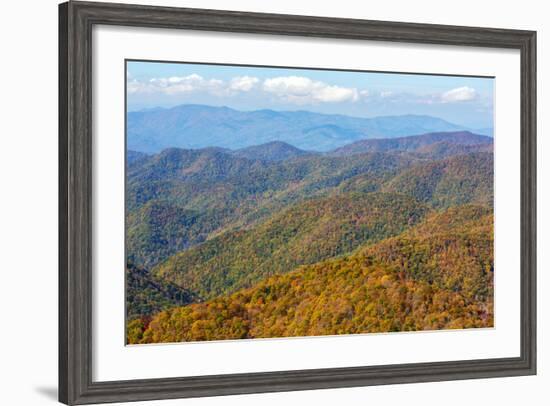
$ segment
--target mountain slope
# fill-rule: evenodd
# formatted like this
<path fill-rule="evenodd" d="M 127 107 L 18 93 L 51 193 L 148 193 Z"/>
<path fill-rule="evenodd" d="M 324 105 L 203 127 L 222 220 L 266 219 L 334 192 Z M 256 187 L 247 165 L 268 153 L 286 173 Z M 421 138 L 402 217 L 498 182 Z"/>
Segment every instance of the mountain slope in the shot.
<path fill-rule="evenodd" d="M 127 199 L 127 243 L 129 259 L 140 266 L 152 267 L 172 255 L 228 231 L 253 227 L 277 212 L 307 199 L 351 192 L 363 193 L 377 191 L 406 194 L 435 207 L 445 208 L 455 204 L 473 203 L 492 206 L 492 153 L 475 153 L 434 161 L 412 156 L 408 153 L 399 154 L 378 152 L 338 157 L 308 155 L 282 161 L 260 161 L 237 157 L 219 149 L 210 148 L 202 150 L 170 149 L 135 162 L 128 168 Z"/>
<path fill-rule="evenodd" d="M 379 264 L 391 267 L 405 273 L 411 278 L 428 283 L 433 286 L 459 292 L 468 299 L 486 301 L 493 297 L 493 248 L 493 221 L 492 210 L 483 206 L 466 205 L 464 206 L 452 207 L 445 211 L 433 213 L 418 225 L 407 230 L 397 237 L 389 238 L 378 244 L 365 247 L 360 254 Z"/>
<path fill-rule="evenodd" d="M 126 161 L 128 165 L 132 164 L 136 161 L 147 158 L 148 155 L 144 153 L 130 150 L 127 150 L 126 157 Z"/>
<path fill-rule="evenodd" d="M 133 263 L 149 268 L 154 265 L 177 252 L 203 242 L 209 235 L 223 225 L 228 214 L 223 210 L 210 209 L 206 210 L 192 210 L 183 208 L 175 204 L 161 200 L 151 200 L 139 208 L 128 213 L 126 224 L 126 238 L 127 260 Z"/>
<path fill-rule="evenodd" d="M 410 164 L 411 158 L 376 153 L 338 158 L 315 156 L 303 156 L 288 160 L 275 162 L 257 161 L 236 157 L 226 152 L 212 149 L 204 150 L 188 150 L 170 149 L 129 166 L 127 186 L 127 237 L 128 257 L 138 265 L 150 267 L 181 250 L 197 244 L 214 235 L 233 229 L 252 226 L 264 220 L 276 212 L 307 198 L 328 195 L 338 190 L 339 186 L 348 179 L 361 174 L 368 174 L 373 188 L 388 180 L 402 167 Z"/>
<path fill-rule="evenodd" d="M 388 192 L 398 192 L 413 196 L 420 201 L 428 203 L 434 207 L 443 208 L 470 203 L 478 204 L 493 207 L 493 154 L 481 152 L 456 156 L 442 160 L 414 165 L 404 170 L 394 178 L 383 186 L 382 190 Z"/>
<path fill-rule="evenodd" d="M 331 152 L 331 155 L 338 156 L 371 152 L 405 151 L 410 152 L 417 151 L 424 147 L 444 142 L 451 145 L 470 146 L 478 145 L 485 146 L 493 143 L 493 139 L 489 137 L 472 133 L 467 131 L 461 131 L 457 132 L 441 132 L 394 138 L 370 139 L 361 140 L 339 148 Z"/>
<path fill-rule="evenodd" d="M 326 198 L 309 200 L 276 214 L 265 222 L 249 230 L 225 233 L 193 248 L 180 252 L 151 271 L 159 278 L 186 288 L 203 300 L 230 293 L 238 289 L 249 286 L 268 276 L 288 272 L 300 265 L 309 264 L 350 252 L 360 245 L 400 233 L 408 226 L 415 224 L 426 214 L 426 208 L 407 196 L 392 194 L 371 193 L 340 195 Z"/>
<path fill-rule="evenodd" d="M 315 151 L 327 151 L 364 138 L 397 137 L 412 134 L 440 131 L 456 131 L 464 128 L 435 117 L 414 115 L 368 118 L 363 118 L 315 113 L 306 111 L 288 111 L 278 112 L 270 110 L 246 111 L 239 111 L 225 107 L 218 107 L 199 105 L 181 105 L 174 108 L 132 112 L 127 113 L 127 140 L 128 148 L 137 151 L 155 153 L 170 147 L 189 148 L 201 148 L 209 146 L 215 146 L 233 149 L 242 148 L 274 141 L 283 141 L 301 149 Z"/>
<path fill-rule="evenodd" d="M 299 149 L 287 143 L 280 141 L 274 141 L 263 144 L 251 146 L 231 152 L 233 156 L 254 160 L 271 161 L 280 161 L 306 155 L 311 154 L 310 152 Z"/>
<path fill-rule="evenodd" d="M 494 147 L 492 143 L 486 143 L 470 145 L 462 145 L 443 141 L 420 147 L 414 151 L 414 155 L 421 158 L 432 159 L 441 159 L 458 155 L 464 155 L 479 152 L 484 152 L 493 153 Z"/>
<path fill-rule="evenodd" d="M 145 270 L 129 264 L 126 269 L 126 314 L 128 319 L 133 319 L 139 317 L 150 316 L 167 308 L 185 305 L 194 301 L 193 297 L 188 291 L 170 283 L 156 279 Z"/>
<path fill-rule="evenodd" d="M 493 240 L 491 217 L 481 209 L 466 207 L 449 212 L 432 216 L 402 236 L 367 247 L 348 257 L 332 259 L 312 265 L 303 266 L 288 274 L 270 277 L 251 288 L 239 291 L 229 296 L 219 297 L 208 302 L 173 308 L 158 314 L 148 324 L 138 319 L 128 335 L 129 343 L 144 343 L 322 335 L 485 327 L 493 326 L 493 295 L 477 293 L 478 283 L 492 286 Z M 446 278 L 441 281 L 431 281 L 431 270 L 444 266 Z M 470 273 L 476 273 L 481 276 L 472 282 L 472 278 L 462 277 L 463 265 L 457 258 L 469 264 Z M 421 247 L 423 260 L 413 263 L 416 267 L 411 269 L 409 261 Z M 455 274 L 462 283 L 445 286 Z M 480 220 L 479 228 L 471 229 L 470 224 Z M 401 237 L 405 239 L 402 244 L 395 244 Z M 449 224 L 449 218 L 455 220 Z"/>
<path fill-rule="evenodd" d="M 154 199 L 171 200 L 184 203 L 187 208 L 204 208 L 224 202 L 260 194 L 278 192 L 286 189 L 309 185 L 309 191 L 330 186 L 335 186 L 344 179 L 362 173 L 381 174 L 410 164 L 415 158 L 375 153 L 366 154 L 348 157 L 302 156 L 295 159 L 275 162 L 252 160 L 234 156 L 230 153 L 212 148 L 197 150 L 188 150 L 172 148 L 150 157 L 129 168 L 127 176 L 128 182 L 127 204 L 130 211 Z"/>

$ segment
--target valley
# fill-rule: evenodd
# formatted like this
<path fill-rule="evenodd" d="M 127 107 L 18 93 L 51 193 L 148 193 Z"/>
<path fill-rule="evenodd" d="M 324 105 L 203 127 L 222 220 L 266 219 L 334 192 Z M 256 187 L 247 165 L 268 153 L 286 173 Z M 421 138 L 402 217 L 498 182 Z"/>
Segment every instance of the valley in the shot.
<path fill-rule="evenodd" d="M 279 337 L 481 327 L 493 325 L 493 139 L 458 128 L 446 128 L 433 132 L 382 138 L 347 137 L 345 142 L 307 149 L 302 142 L 269 141 L 232 149 L 224 146 L 188 148 L 175 147 L 130 149 L 146 139 L 140 135 L 128 143 L 126 200 L 127 282 L 127 339 L 129 344 L 267 337 Z M 354 121 L 348 117 L 345 122 L 351 127 Z"/>

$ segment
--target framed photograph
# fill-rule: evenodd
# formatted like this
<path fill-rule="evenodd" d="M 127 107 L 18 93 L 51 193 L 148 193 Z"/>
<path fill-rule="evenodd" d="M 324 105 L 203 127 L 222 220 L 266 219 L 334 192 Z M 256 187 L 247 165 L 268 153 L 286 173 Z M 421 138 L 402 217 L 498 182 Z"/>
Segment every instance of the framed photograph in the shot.
<path fill-rule="evenodd" d="M 69 1 L 59 7 L 59 287 L 59 400 L 68 405 L 525 375 L 536 374 L 536 32 L 526 31 Z"/>

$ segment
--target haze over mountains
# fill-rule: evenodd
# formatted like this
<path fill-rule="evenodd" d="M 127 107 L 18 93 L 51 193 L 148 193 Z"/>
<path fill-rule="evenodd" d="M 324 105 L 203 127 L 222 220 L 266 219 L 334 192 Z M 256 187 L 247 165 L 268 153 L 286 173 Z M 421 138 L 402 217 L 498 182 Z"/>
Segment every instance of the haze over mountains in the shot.
<path fill-rule="evenodd" d="M 157 153 L 164 149 L 173 147 L 195 149 L 215 146 L 234 150 L 277 141 L 285 142 L 297 148 L 308 151 L 326 152 L 360 140 L 375 138 L 392 138 L 434 132 L 467 131 L 471 129 L 431 116 L 411 115 L 364 118 L 315 113 L 307 111 L 276 111 L 270 110 L 240 111 L 225 107 L 217 107 L 201 105 L 182 105 L 172 108 L 159 108 L 127 113 L 127 146 L 129 150 L 150 153 Z M 492 135 L 492 129 L 483 129 L 484 134 Z"/>
<path fill-rule="evenodd" d="M 335 157 L 348 156 L 370 152 L 403 152 L 414 153 L 418 156 L 423 155 L 428 158 L 442 157 L 475 152 L 492 152 L 494 138 L 465 131 L 443 132 L 429 133 L 404 137 L 363 139 L 326 152 L 309 151 L 301 149 L 282 141 L 273 141 L 234 150 L 228 148 L 208 147 L 195 149 L 169 148 L 162 152 L 166 154 L 170 151 L 188 151 L 187 154 L 206 153 L 218 153 L 230 155 L 234 157 L 252 160 L 269 161 L 282 161 L 292 158 L 307 156 L 320 156 Z M 127 154 L 127 161 L 130 165 L 137 160 L 149 156 L 149 154 L 128 149 Z"/>

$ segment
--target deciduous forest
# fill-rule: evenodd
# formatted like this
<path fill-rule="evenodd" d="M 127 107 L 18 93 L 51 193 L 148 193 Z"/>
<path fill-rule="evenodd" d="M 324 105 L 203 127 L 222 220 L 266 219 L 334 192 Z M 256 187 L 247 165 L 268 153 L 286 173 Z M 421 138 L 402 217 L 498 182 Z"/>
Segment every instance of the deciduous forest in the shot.
<path fill-rule="evenodd" d="M 191 341 L 473 328 L 493 326 L 493 138 L 462 131 L 361 140 L 324 152 L 307 151 L 281 141 L 234 149 L 211 147 L 193 149 L 169 148 L 154 152 L 127 151 L 126 225 L 127 256 L 126 281 L 127 343 L 134 344 Z"/>

